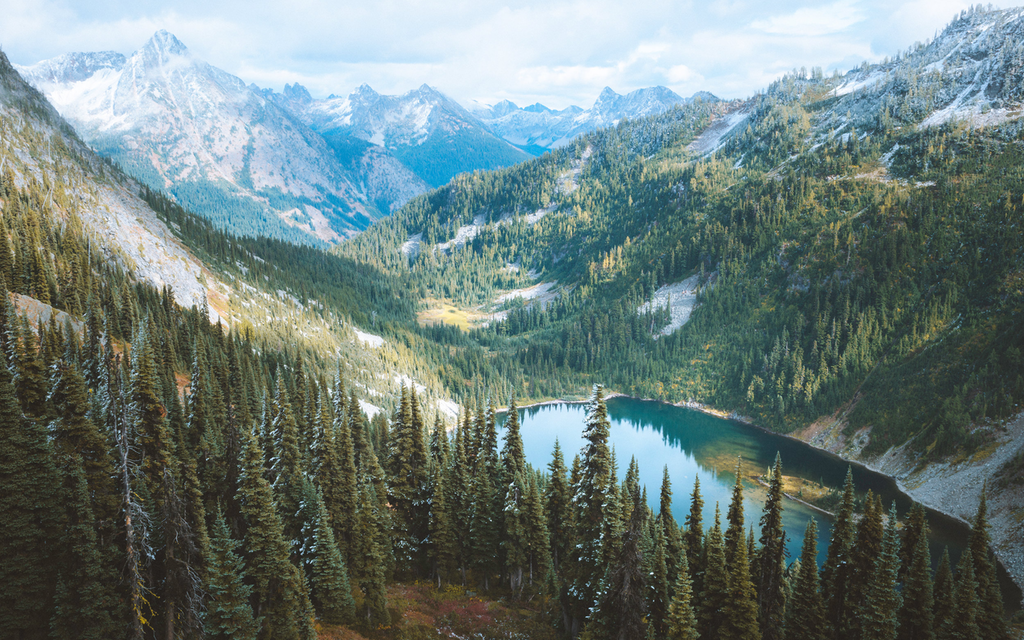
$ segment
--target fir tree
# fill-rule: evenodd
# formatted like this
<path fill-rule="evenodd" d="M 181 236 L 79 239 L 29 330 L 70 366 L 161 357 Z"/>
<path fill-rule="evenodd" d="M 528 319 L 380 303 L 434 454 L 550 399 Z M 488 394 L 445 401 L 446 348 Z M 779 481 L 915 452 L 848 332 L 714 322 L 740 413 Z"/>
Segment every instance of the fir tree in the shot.
<path fill-rule="evenodd" d="M 725 533 L 725 549 L 726 561 L 730 568 L 730 574 L 738 556 L 739 548 L 745 545 L 745 532 L 743 500 L 743 491 L 741 467 L 741 460 L 738 459 L 735 470 L 735 481 L 727 517 L 728 526 Z"/>
<path fill-rule="evenodd" d="M 242 513 L 248 526 L 244 543 L 247 575 L 254 583 L 254 615 L 264 621 L 260 637 L 311 640 L 302 636 L 308 621 L 304 619 L 308 597 L 305 591 L 305 583 L 297 568 L 289 561 L 290 549 L 284 535 L 284 529 L 273 499 L 273 491 L 263 475 L 263 457 L 255 437 L 250 433 L 245 441 L 244 458 L 238 493 Z"/>
<path fill-rule="evenodd" d="M 672 513 L 672 495 L 671 482 L 667 464 L 663 469 L 663 478 L 660 492 L 659 513 L 659 520 L 666 542 L 666 568 L 668 576 L 676 576 L 678 572 L 678 564 L 683 548 L 683 541 L 681 537 L 679 528 Z M 668 593 L 671 599 L 674 595 L 674 581 L 670 579 Z"/>
<path fill-rule="evenodd" d="M 898 636 L 899 640 L 934 640 L 934 607 L 933 590 L 927 541 L 928 529 L 927 523 L 922 520 L 913 551 L 912 561 L 906 573 L 902 595 L 902 606 L 899 617 Z M 909 538 L 904 536 L 904 543 Z"/>
<path fill-rule="evenodd" d="M 642 542 L 645 509 L 634 509 L 618 558 L 605 581 L 607 585 L 599 606 L 600 626 L 607 630 L 607 637 L 613 640 L 632 640 L 644 637 L 644 618 L 646 613 L 645 588 L 645 577 L 642 570 L 643 561 Z"/>
<path fill-rule="evenodd" d="M 983 488 L 978 509 L 973 523 L 969 543 L 969 551 L 974 563 L 974 576 L 978 586 L 979 605 L 977 619 L 978 628 L 983 638 L 997 640 L 1003 640 L 1008 637 L 1005 621 L 1003 617 L 1003 601 L 990 549 L 990 539 L 988 531 L 986 488 Z"/>
<path fill-rule="evenodd" d="M 552 460 L 548 467 L 549 471 L 549 481 L 545 489 L 545 512 L 550 540 L 550 545 L 553 568 L 557 573 L 563 558 L 567 557 L 572 543 L 570 538 L 572 529 L 569 488 L 567 484 L 566 470 L 562 453 L 558 440 L 556 439 L 552 455 Z"/>
<path fill-rule="evenodd" d="M 385 568 L 388 562 L 384 544 L 385 536 L 389 534 L 382 513 L 382 508 L 373 482 L 363 475 L 358 484 L 358 505 L 356 517 L 356 529 L 353 572 L 363 594 L 365 622 L 368 628 L 390 624 L 390 617 L 387 607 L 387 599 L 385 581 Z"/>
<path fill-rule="evenodd" d="M 680 557 L 679 566 L 679 571 L 675 586 L 673 598 L 669 608 L 666 640 L 695 640 L 699 637 L 696 618 L 692 604 L 693 597 L 691 582 L 688 575 L 688 564 L 685 550 Z"/>
<path fill-rule="evenodd" d="M 982 635 L 977 620 L 980 604 L 977 592 L 977 583 L 974 576 L 974 569 L 973 560 L 969 552 L 965 551 L 962 555 L 957 567 L 957 572 L 955 584 L 952 594 L 952 608 L 948 617 L 945 621 L 939 636 L 942 640 L 989 640 Z"/>
<path fill-rule="evenodd" d="M 944 638 L 943 633 L 946 627 L 946 623 L 953 608 L 953 602 L 954 582 L 948 548 L 947 546 L 943 551 L 939 564 L 935 571 L 933 591 L 934 601 L 933 610 L 934 614 L 933 627 L 936 638 Z"/>
<path fill-rule="evenodd" d="M 724 629 L 725 621 L 725 606 L 730 597 L 729 580 L 721 529 L 719 511 L 716 504 L 716 511 L 714 524 L 705 537 L 705 568 L 703 589 L 698 604 L 698 630 L 702 638 L 719 638 Z"/>
<path fill-rule="evenodd" d="M 57 516 L 60 511 L 54 488 L 60 486 L 46 432 L 37 422 L 24 419 L 5 363 L 0 357 L 0 484 L 3 488 L 0 495 L 0 559 L 0 627 L 13 637 L 45 637 L 49 626 L 56 580 L 56 569 L 52 555 L 57 543 Z"/>
<path fill-rule="evenodd" d="M 352 594 L 347 567 L 336 545 L 328 513 L 321 494 L 308 479 L 304 479 L 304 490 L 303 511 L 309 514 L 304 521 L 305 544 L 302 553 L 311 600 L 319 619 L 325 623 L 335 625 L 353 623 L 355 614 L 355 604 Z"/>
<path fill-rule="evenodd" d="M 724 620 L 720 633 L 721 640 L 756 640 L 762 636 L 758 625 L 757 596 L 750 572 L 750 564 L 746 546 L 743 542 L 741 529 L 741 536 L 735 550 L 731 563 L 727 560 L 727 567 L 729 571 L 728 586 L 728 595 L 724 607 Z M 739 489 L 738 501 L 742 501 L 742 484 Z"/>
<path fill-rule="evenodd" d="M 54 637 L 71 640 L 100 640 L 118 636 L 123 628 L 123 620 L 118 620 L 119 594 L 116 589 L 116 574 L 111 576 L 113 567 L 106 565 L 97 540 L 86 480 L 80 455 L 71 454 L 64 457 L 61 498 L 64 510 L 63 532 L 58 549 L 59 570 L 53 614 L 49 624 Z"/>
<path fill-rule="evenodd" d="M 898 615 L 902 603 L 897 584 L 899 568 L 899 539 L 896 526 L 897 516 L 895 502 L 890 510 L 879 554 L 876 558 L 874 570 L 869 579 L 860 616 L 864 637 L 880 640 L 895 640 L 897 635 Z"/>
<path fill-rule="evenodd" d="M 838 640 L 844 637 L 849 623 L 847 601 L 850 577 L 850 550 L 853 540 L 853 520 L 854 494 L 852 469 L 848 467 L 841 503 L 832 528 L 832 533 L 825 562 L 821 574 L 821 585 L 824 604 L 828 637 Z"/>
<path fill-rule="evenodd" d="M 783 508 L 781 455 L 777 453 L 769 485 L 768 493 L 760 522 L 761 534 L 760 541 L 761 551 L 757 559 L 758 569 L 757 575 L 759 615 L 758 620 L 764 640 L 782 640 L 783 614 L 786 605 L 784 577 L 785 561 L 785 532 L 783 527 L 782 512 Z"/>
<path fill-rule="evenodd" d="M 819 577 L 817 567 L 817 522 L 812 518 L 807 525 L 792 598 L 788 600 L 785 615 L 785 636 L 787 640 L 823 640 L 825 636 L 824 608 L 819 588 Z"/>
<path fill-rule="evenodd" d="M 439 475 L 430 507 L 430 536 L 432 544 L 431 548 L 434 570 L 439 589 L 442 579 L 449 579 L 455 568 L 458 554 L 456 534 L 452 524 L 453 520 L 448 498 L 448 491 L 445 478 L 448 474 L 442 471 Z"/>
<path fill-rule="evenodd" d="M 231 538 L 222 513 L 218 511 L 215 517 L 210 546 L 210 553 L 207 563 L 207 578 L 206 589 L 209 599 L 204 629 L 206 637 L 210 640 L 256 640 L 262 621 L 254 619 L 249 600 L 252 588 L 244 582 L 244 568 L 242 560 L 235 551 L 240 544 Z"/>
<path fill-rule="evenodd" d="M 690 574 L 694 587 L 694 593 L 703 593 L 703 582 L 704 568 L 702 560 L 705 556 L 703 547 L 704 543 L 704 534 L 702 518 L 704 503 L 700 491 L 699 475 L 696 475 L 694 483 L 694 487 L 691 495 L 690 510 L 685 520 L 686 531 L 684 544 L 690 566 Z"/>

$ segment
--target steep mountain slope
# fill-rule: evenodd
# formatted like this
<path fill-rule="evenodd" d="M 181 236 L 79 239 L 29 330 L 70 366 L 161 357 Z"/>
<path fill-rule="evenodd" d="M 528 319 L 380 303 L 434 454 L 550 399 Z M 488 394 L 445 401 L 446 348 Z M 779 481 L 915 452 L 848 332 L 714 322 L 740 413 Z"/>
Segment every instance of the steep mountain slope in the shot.
<path fill-rule="evenodd" d="M 153 187 L 170 191 L 182 203 L 210 217 L 219 225 L 239 233 L 272 235 L 298 241 L 335 241 L 364 227 L 379 215 L 357 182 L 341 167 L 323 140 L 290 114 L 235 77 L 196 59 L 175 36 L 161 30 L 128 59 L 112 53 L 69 54 L 20 69 L 28 80 L 47 95 L 89 144 Z"/>
<path fill-rule="evenodd" d="M 209 320 L 238 335 L 245 333 L 271 351 L 305 352 L 318 367 L 336 368 L 341 361 L 349 381 L 360 389 L 369 414 L 380 411 L 378 395 L 389 402 L 402 383 L 416 385 L 427 405 L 454 412 L 429 346 L 417 335 L 404 335 L 402 328 L 412 323 L 413 304 L 395 293 L 402 287 L 375 271 L 311 248 L 265 238 L 236 237 L 215 229 L 210 222 L 187 212 L 163 196 L 134 181 L 87 146 L 39 92 L 24 81 L 0 53 L 0 233 L 9 233 L 14 262 L 5 267 L 0 250 L 0 272 L 7 268 L 19 275 L 0 277 L 7 289 L 64 311 L 79 325 L 91 304 L 120 305 L 123 288 L 150 287 L 185 309 L 196 307 L 206 312 Z M 118 336 L 131 339 L 131 332 Z"/>
<path fill-rule="evenodd" d="M 415 278 L 424 294 L 488 319 L 474 335 L 492 351 L 494 365 L 539 397 L 581 393 L 590 382 L 605 382 L 630 395 L 718 407 L 898 474 L 909 489 L 933 481 L 939 464 L 972 467 L 970 495 L 957 503 L 956 516 L 972 512 L 984 481 L 1006 487 L 995 507 L 1001 549 L 1018 580 L 1024 579 L 1024 498 L 1019 417 L 1024 390 L 1024 168 L 1024 106 L 1020 97 L 1024 10 L 964 12 L 932 42 L 885 62 L 827 78 L 820 70 L 788 75 L 746 103 L 694 104 L 584 136 L 559 151 L 503 172 L 461 180 L 432 195 L 414 200 L 392 220 L 339 247 L 345 255 Z"/>
<path fill-rule="evenodd" d="M 644 117 L 663 113 L 675 105 L 687 104 L 699 98 L 705 101 L 718 100 L 712 95 L 702 91 L 686 99 L 664 87 L 659 86 L 636 90 L 625 95 L 618 94 L 608 87 L 603 90 L 591 108 L 585 110 L 575 106 L 556 111 L 538 103 L 521 109 L 508 100 L 492 106 L 474 105 L 471 110 L 490 130 L 512 143 L 536 153 L 565 146 L 577 137 L 604 127 L 614 126 L 624 119 Z"/>
<path fill-rule="evenodd" d="M 287 86 L 283 97 L 294 112 L 314 130 L 324 136 L 341 156 L 349 155 L 353 139 L 386 149 L 429 185 L 436 187 L 445 183 L 457 174 L 473 170 L 505 167 L 528 159 L 529 155 L 496 137 L 461 106 L 427 84 L 400 96 L 387 96 L 379 94 L 365 84 L 346 97 L 331 96 L 323 100 L 313 100 L 301 85 Z"/>

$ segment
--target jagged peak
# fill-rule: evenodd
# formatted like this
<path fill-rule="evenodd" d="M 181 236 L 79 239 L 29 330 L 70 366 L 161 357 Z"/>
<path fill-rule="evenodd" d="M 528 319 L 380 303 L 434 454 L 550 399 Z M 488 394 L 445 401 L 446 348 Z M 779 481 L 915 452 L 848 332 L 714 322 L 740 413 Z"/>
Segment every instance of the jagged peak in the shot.
<path fill-rule="evenodd" d="M 163 29 L 159 29 L 146 43 L 142 49 L 173 55 L 185 56 L 189 54 L 188 48 L 178 39 L 173 34 Z"/>
<path fill-rule="evenodd" d="M 312 97 L 308 90 L 302 85 L 297 82 L 294 84 L 285 84 L 283 92 L 284 96 L 289 99 L 300 103 L 307 104 L 312 102 Z"/>

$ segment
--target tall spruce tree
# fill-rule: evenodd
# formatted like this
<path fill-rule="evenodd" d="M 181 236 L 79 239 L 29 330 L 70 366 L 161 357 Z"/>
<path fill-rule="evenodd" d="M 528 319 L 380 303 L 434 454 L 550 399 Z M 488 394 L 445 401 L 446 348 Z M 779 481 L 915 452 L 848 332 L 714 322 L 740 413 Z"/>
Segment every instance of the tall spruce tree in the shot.
<path fill-rule="evenodd" d="M 53 637 L 70 640 L 102 640 L 120 635 L 124 627 L 119 594 L 116 587 L 117 579 L 114 567 L 104 562 L 107 558 L 101 551 L 94 527 L 94 519 L 81 457 L 74 452 L 63 457 L 60 499 L 64 509 L 63 532 L 56 553 L 59 566 L 55 600 L 50 626 Z"/>
<path fill-rule="evenodd" d="M 978 587 L 979 604 L 977 622 L 982 637 L 997 640 L 1005 640 L 1008 636 L 1004 617 L 1004 610 L 1001 591 L 998 582 L 994 560 L 989 549 L 990 545 L 989 528 L 987 513 L 987 488 L 983 488 L 978 509 L 972 527 L 968 548 L 974 563 L 974 574 Z"/>
<path fill-rule="evenodd" d="M 792 596 L 787 602 L 785 614 L 785 636 L 787 640 L 821 640 L 825 639 L 824 607 L 819 589 L 819 576 L 817 566 L 817 522 L 812 518 L 808 522 L 805 532 L 801 556 Z"/>
<path fill-rule="evenodd" d="M 57 547 L 59 505 L 54 488 L 61 486 L 52 458 L 52 450 L 44 428 L 38 422 L 24 418 L 5 362 L 0 357 L 0 484 L 3 488 L 0 495 L 0 559 L 0 628 L 14 638 L 41 638 L 47 635 L 52 611 L 57 569 L 53 552 Z"/>
<path fill-rule="evenodd" d="M 700 490 L 699 475 L 696 475 L 690 502 L 690 510 L 685 520 L 685 532 L 684 546 L 688 557 L 691 579 L 695 593 L 699 594 L 703 592 L 703 577 L 705 569 L 703 564 L 704 552 L 704 533 L 702 517 L 704 503 Z"/>
<path fill-rule="evenodd" d="M 821 585 L 824 604 L 828 637 L 837 640 L 846 637 L 850 613 L 847 604 L 850 576 L 850 549 L 853 543 L 854 527 L 854 492 L 852 468 L 848 468 L 841 501 L 835 520 L 825 562 L 821 572 Z"/>
<path fill-rule="evenodd" d="M 605 631 L 609 640 L 631 640 L 643 638 L 645 634 L 645 625 L 644 620 L 646 612 L 645 589 L 645 577 L 642 568 L 644 560 L 643 553 L 643 533 L 646 507 L 634 509 L 616 562 L 610 569 L 609 575 L 605 581 L 606 587 L 599 605 L 598 623 Z"/>
<path fill-rule="evenodd" d="M 716 512 L 713 526 L 707 533 L 704 540 L 705 568 L 703 586 L 698 606 L 698 629 L 702 638 L 719 638 L 724 629 L 725 621 L 725 606 L 730 597 L 729 578 L 721 529 L 719 509 L 716 504 Z"/>
<path fill-rule="evenodd" d="M 781 455 L 777 453 L 769 484 L 768 492 L 760 522 L 761 534 L 760 541 L 761 551 L 757 558 L 757 566 L 758 621 L 764 640 L 781 640 L 786 602 L 784 570 L 785 570 L 785 533 L 782 516 L 783 504 L 782 485 L 783 481 Z"/>
<path fill-rule="evenodd" d="M 243 561 L 236 551 L 240 543 L 232 539 L 222 513 L 218 510 L 213 525 L 207 569 L 206 591 L 209 598 L 204 628 L 205 636 L 210 640 L 256 640 L 263 620 L 254 619 L 249 600 L 253 588 L 244 582 L 245 575 Z"/>
<path fill-rule="evenodd" d="M 980 605 L 974 573 L 974 564 L 970 553 L 965 550 L 958 564 L 956 578 L 952 596 L 952 609 L 944 624 L 939 636 L 943 640 L 989 640 L 982 635 L 977 621 Z"/>
<path fill-rule="evenodd" d="M 757 595 L 750 571 L 750 562 L 748 556 L 748 546 L 744 543 L 741 528 L 739 540 L 731 560 L 727 556 L 728 581 L 728 595 L 724 607 L 724 621 L 719 635 L 722 640 L 757 640 L 762 636 L 758 624 Z M 739 496 L 734 496 L 734 500 L 742 504 L 742 485 L 737 482 Z M 739 506 L 739 512 L 742 519 L 742 506 Z M 730 513 L 734 512 L 731 506 Z"/>
<path fill-rule="evenodd" d="M 350 624 L 355 620 L 355 606 L 346 565 L 337 547 L 326 506 L 322 495 L 308 478 L 304 478 L 303 489 L 304 543 L 301 555 L 303 560 L 310 597 L 318 618 L 324 623 L 333 625 Z"/>
<path fill-rule="evenodd" d="M 891 507 L 885 528 L 880 552 L 875 561 L 874 571 L 869 577 L 869 582 L 866 589 L 864 602 L 860 609 L 862 637 L 880 640 L 895 640 L 897 636 L 898 616 L 902 601 L 897 582 L 900 563 L 899 558 L 899 537 L 897 531 L 897 515 L 895 501 Z"/>
<path fill-rule="evenodd" d="M 898 632 L 898 640 L 934 640 L 934 599 L 927 539 L 928 527 L 926 522 L 922 521 L 921 528 L 916 538 L 911 564 L 906 572 L 902 595 L 902 606 L 900 610 Z M 908 539 L 904 535 L 904 542 Z"/>
<path fill-rule="evenodd" d="M 947 621 L 953 609 L 953 603 L 954 583 L 948 547 L 945 547 L 935 572 L 933 589 L 934 603 L 933 611 L 934 615 L 933 626 L 935 637 L 941 639 L 946 638 Z"/>
<path fill-rule="evenodd" d="M 684 550 L 680 556 L 678 576 L 675 585 L 673 598 L 669 607 L 666 640 L 697 640 L 699 636 L 696 618 L 693 608 L 693 597 L 692 586 L 688 573 L 688 564 L 686 552 Z"/>

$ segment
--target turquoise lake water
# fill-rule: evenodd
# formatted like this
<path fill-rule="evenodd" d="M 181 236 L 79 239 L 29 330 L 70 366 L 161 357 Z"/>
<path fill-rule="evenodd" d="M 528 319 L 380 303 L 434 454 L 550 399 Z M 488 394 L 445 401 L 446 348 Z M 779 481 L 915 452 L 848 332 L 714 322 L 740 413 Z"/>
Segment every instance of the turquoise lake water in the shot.
<path fill-rule="evenodd" d="M 901 518 L 905 516 L 912 503 L 891 478 L 850 463 L 798 441 L 687 408 L 618 396 L 606 401 L 611 424 L 610 443 L 615 452 L 620 483 L 633 457 L 638 461 L 641 485 L 646 487 L 651 508 L 658 510 L 663 470 L 667 464 L 673 489 L 673 516 L 681 525 L 688 513 L 694 481 L 699 475 L 704 504 L 704 527 L 711 527 L 717 502 L 721 507 L 723 526 L 734 483 L 737 460 L 741 460 L 745 491 L 744 511 L 746 527 L 753 526 L 757 537 L 766 489 L 748 478 L 763 473 L 774 461 L 777 452 L 781 455 L 784 475 L 799 477 L 841 490 L 848 468 L 852 468 L 855 486 L 861 498 L 869 489 L 882 496 L 886 511 L 894 500 Z M 583 404 L 560 403 L 520 409 L 522 436 L 527 460 L 536 468 L 547 470 L 556 438 L 561 445 L 567 469 L 583 445 L 582 431 L 587 409 Z M 788 563 L 798 558 L 808 520 L 813 517 L 818 523 L 818 565 L 824 561 L 831 532 L 832 517 L 797 501 L 785 499 L 783 517 L 787 537 Z M 954 565 L 968 539 L 969 529 L 963 523 L 929 509 L 930 541 L 934 567 L 947 545 Z M 999 567 L 1006 604 L 1015 607 L 1021 598 L 1020 591 Z"/>

